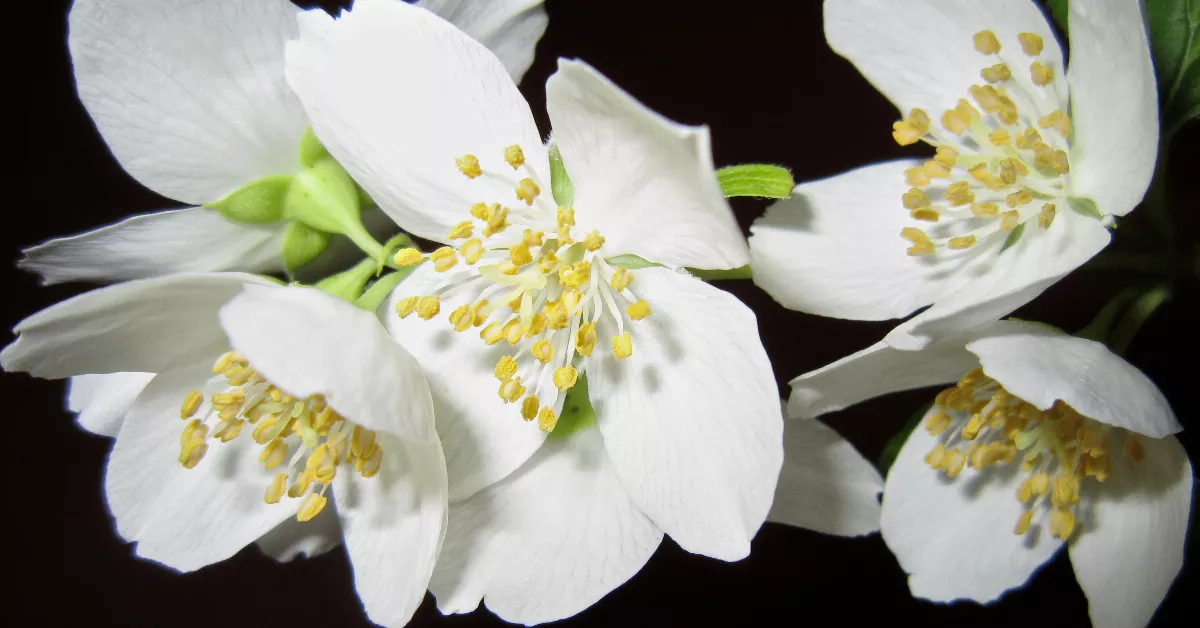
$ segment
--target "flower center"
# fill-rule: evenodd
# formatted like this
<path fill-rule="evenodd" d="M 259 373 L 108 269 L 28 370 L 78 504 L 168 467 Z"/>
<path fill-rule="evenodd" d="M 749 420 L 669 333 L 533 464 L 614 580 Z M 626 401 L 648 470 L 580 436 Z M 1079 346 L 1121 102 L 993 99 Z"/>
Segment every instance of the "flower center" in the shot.
<path fill-rule="evenodd" d="M 1083 481 L 1105 482 L 1111 473 L 1110 442 L 1125 431 L 1085 417 L 1060 400 L 1047 410 L 1043 411 L 1013 395 L 978 368 L 967 373 L 954 387 L 941 391 L 935 398 L 936 411 L 926 419 L 925 429 L 940 441 L 925 457 L 926 464 L 954 479 L 967 466 L 980 472 L 990 466 L 1014 463 L 1020 452 L 1022 470 L 1027 476 L 1019 485 L 1016 496 L 1022 507 L 1014 532 L 1019 535 L 1027 534 L 1036 516 L 1047 515 L 1049 531 L 1062 540 L 1068 540 L 1076 528 Z M 1142 445 L 1134 434 L 1126 432 L 1122 454 L 1137 463 L 1145 457 Z"/>
<path fill-rule="evenodd" d="M 1069 190 L 1069 147 L 1070 121 L 1063 108 L 1067 95 L 1059 93 L 1054 80 L 1055 66 L 1042 56 L 1043 39 L 1034 33 L 1020 33 L 1018 39 L 1026 60 L 1033 59 L 1027 73 L 1009 69 L 1025 62 L 1001 54 L 1001 44 L 992 31 L 987 30 L 974 34 L 975 49 L 999 62 L 983 68 L 980 74 L 985 84 L 972 85 L 968 90 L 971 100 L 964 98 L 942 114 L 938 128 L 923 109 L 913 109 L 905 119 L 893 124 L 893 137 L 902 147 L 922 140 L 936 148 L 935 158 L 904 172 L 910 188 L 900 199 L 913 220 L 935 224 L 924 229 L 914 226 L 903 228 L 900 235 L 911 244 L 907 250 L 910 256 L 929 256 L 934 254 L 969 255 L 961 252 L 988 238 L 1019 237 L 1025 223 L 1036 217 L 1039 229 L 1048 230 Z"/>
<path fill-rule="evenodd" d="M 518 403 L 521 417 L 548 432 L 554 430 L 567 391 L 577 383 L 585 359 L 593 357 L 599 328 L 616 330 L 610 340 L 612 355 L 619 360 L 633 355 L 632 337 L 625 329 L 626 321 L 642 320 L 653 312 L 631 287 L 634 271 L 609 264 L 603 255 L 605 239 L 595 229 L 576 240 L 574 208 L 560 207 L 541 196 L 543 184 L 526 164 L 522 149 L 517 144 L 504 149 L 504 159 L 514 171 L 523 170 L 524 177 L 518 180 L 500 171 L 483 169 L 477 156 L 469 154 L 456 159 L 459 170 L 469 179 L 484 177 L 512 188 L 519 203 L 514 209 L 495 202 L 480 202 L 469 208 L 470 218 L 452 227 L 447 239 L 464 241 L 456 249 L 447 245 L 426 256 L 411 248 L 396 253 L 396 264 L 413 265 L 428 257 L 437 272 L 447 275 L 430 294 L 408 296 L 398 301 L 395 309 L 402 319 L 414 313 L 428 321 L 441 313 L 441 300 L 454 295 L 465 302 L 448 315 L 448 322 L 458 333 L 480 327 L 479 336 L 489 346 L 505 341 L 515 349 L 498 360 L 493 371 L 499 383 L 498 394 L 505 403 Z M 482 237 L 474 237 L 477 227 Z"/>
<path fill-rule="evenodd" d="M 308 521 L 317 515 L 328 503 L 325 495 L 340 465 L 351 466 L 365 478 L 373 477 L 381 467 L 383 452 L 375 441 L 376 433 L 358 426 L 336 413 L 320 394 L 299 400 L 266 380 L 239 354 L 231 351 L 218 359 L 212 370 L 214 377 L 208 385 L 222 390 L 206 396 L 196 389 L 187 395 L 181 409 L 181 418 L 189 421 L 181 436 L 180 462 L 186 469 L 194 468 L 208 451 L 208 437 L 226 443 L 237 437 L 247 423 L 254 426 L 251 438 L 262 447 L 259 459 L 269 471 L 286 463 L 287 472 L 281 470 L 267 488 L 263 499 L 269 504 L 277 504 L 285 493 L 291 498 L 306 496 L 296 517 L 301 521 Z"/>

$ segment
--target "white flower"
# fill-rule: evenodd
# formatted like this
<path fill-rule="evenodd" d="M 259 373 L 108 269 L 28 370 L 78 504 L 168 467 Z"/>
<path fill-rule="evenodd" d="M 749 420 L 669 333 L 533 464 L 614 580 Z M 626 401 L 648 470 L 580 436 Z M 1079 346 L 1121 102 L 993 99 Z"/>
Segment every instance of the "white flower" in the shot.
<path fill-rule="evenodd" d="M 526 102 L 495 56 L 437 17 L 402 3 L 361 0 L 337 21 L 317 11 L 301 16 L 301 40 L 288 47 L 287 73 L 322 142 L 391 217 L 410 233 L 445 244 L 396 289 L 392 303 L 405 318 L 388 313 L 389 332 L 418 358 L 430 379 L 450 476 L 451 509 L 446 544 L 430 586 L 443 612 L 469 612 L 485 597 L 490 609 L 508 622 L 539 623 L 576 614 L 635 574 L 667 533 L 687 551 L 732 561 L 747 556 L 750 540 L 768 513 L 781 463 L 782 424 L 774 380 L 751 311 L 730 295 L 669 267 L 733 268 L 748 263 L 748 250 L 714 176 L 707 128 L 677 125 L 649 111 L 590 67 L 564 60 L 545 86 L 555 140 L 573 185 L 573 200 L 551 201 L 550 161 Z M 594 421 L 562 409 L 576 381 L 589 385 Z M 628 270 L 612 261 L 625 253 L 667 265 Z M 424 58 L 423 64 L 395 65 L 385 59 Z M 421 260 L 414 250 L 400 253 L 402 263 Z"/>
<path fill-rule="evenodd" d="M 942 392 L 902 448 L 886 479 L 881 526 L 884 539 L 910 577 L 909 586 L 915 596 L 943 603 L 963 598 L 988 603 L 1022 584 L 1066 543 L 1078 582 L 1089 600 L 1092 623 L 1098 627 L 1145 626 L 1181 568 L 1193 485 L 1191 462 L 1173 434 L 1181 429 L 1162 394 L 1146 376 L 1099 343 L 1074 337 L 1043 325 L 1003 320 L 931 344 L 922 351 L 903 351 L 881 343 L 792 381 L 791 412 L 810 417 L 883 394 L 958 380 L 957 385 Z"/>
<path fill-rule="evenodd" d="M 913 0 L 880 3 L 867 0 L 826 0 L 825 29 L 830 45 L 853 63 L 906 117 L 894 125 L 893 136 L 903 145 L 923 141 L 938 149 L 933 160 L 899 160 L 872 165 L 824 180 L 798 185 L 792 199 L 775 204 L 754 226 L 750 242 L 755 281 L 786 307 L 833 317 L 864 320 L 900 319 L 929 304 L 933 306 L 894 330 L 888 340 L 897 347 L 916 349 L 948 330 L 986 323 L 1012 311 L 1100 251 L 1109 241 L 1108 223 L 1132 210 L 1143 197 L 1154 168 L 1158 138 L 1156 87 L 1139 3 L 1096 0 L 1070 1 L 1071 66 L 1064 72 L 1062 52 L 1042 11 L 1032 2 Z"/>
<path fill-rule="evenodd" d="M 387 626 L 403 625 L 422 601 L 445 531 L 448 480 L 427 384 L 415 360 L 390 338 L 373 315 L 316 289 L 278 286 L 250 274 L 176 274 L 120 284 L 81 295 L 36 314 L 17 325 L 18 339 L 0 354 L 4 369 L 46 378 L 126 372 L 132 388 L 142 387 L 120 424 L 106 470 L 105 493 L 120 536 L 136 545 L 137 555 L 186 572 L 226 559 L 261 537 L 263 549 L 283 560 L 328 549 L 330 536 L 343 539 L 353 568 L 356 587 L 371 620 Z M 92 378 L 116 375 L 88 375 L 75 382 L 71 400 L 92 409 L 100 401 L 86 389 Z"/>
<path fill-rule="evenodd" d="M 264 177 L 297 173 L 301 139 L 309 122 L 284 77 L 284 44 L 297 36 L 297 7 L 285 0 L 75 0 L 69 15 L 69 44 L 79 96 L 111 151 L 130 175 L 158 194 L 190 205 L 211 204 Z M 90 232 L 50 241 L 27 250 L 20 266 L 41 275 L 46 284 L 74 281 L 117 281 L 181 272 L 231 270 L 274 272 L 284 270 L 281 248 L 288 222 L 256 224 L 228 220 L 210 208 L 190 207 L 135 216 Z M 523 75 L 533 60 L 534 47 L 548 23 L 541 0 L 474 2 L 435 0 L 425 3 L 495 50 L 515 78 Z M 364 216 L 371 231 L 378 217 L 372 212 Z M 392 63 L 420 63 L 417 59 L 394 59 Z"/>

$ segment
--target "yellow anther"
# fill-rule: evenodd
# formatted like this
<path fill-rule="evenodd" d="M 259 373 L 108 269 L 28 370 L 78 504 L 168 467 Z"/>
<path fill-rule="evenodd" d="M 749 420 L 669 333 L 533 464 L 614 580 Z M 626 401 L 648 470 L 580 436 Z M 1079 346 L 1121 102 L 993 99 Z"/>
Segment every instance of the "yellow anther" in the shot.
<path fill-rule="evenodd" d="M 542 313 L 538 313 L 531 317 L 528 325 L 525 331 L 525 338 L 533 338 L 539 336 L 545 331 L 547 325 L 546 316 Z"/>
<path fill-rule="evenodd" d="M 1012 141 L 1012 137 L 1008 131 L 1002 128 L 990 132 L 988 136 L 989 140 L 993 145 L 998 147 L 1011 145 Z"/>
<path fill-rule="evenodd" d="M 401 318 L 405 318 L 415 310 L 420 297 L 414 296 L 401 299 L 395 304 L 395 310 L 400 317 Z"/>
<path fill-rule="evenodd" d="M 1008 207 L 1013 208 L 1032 202 L 1033 196 L 1030 190 L 1023 188 L 1006 196 L 1006 203 Z"/>
<path fill-rule="evenodd" d="M 941 120 L 943 127 L 947 130 L 956 135 L 960 135 L 976 120 L 980 119 L 980 113 L 970 102 L 964 99 L 960 99 L 955 108 L 947 110 L 943 113 Z"/>
<path fill-rule="evenodd" d="M 975 49 L 979 52 L 985 55 L 993 55 L 998 53 L 1001 48 L 1000 44 L 995 34 L 989 30 L 984 30 L 974 34 L 973 38 Z"/>
<path fill-rule="evenodd" d="M 226 379 L 232 386 L 239 386 L 243 385 L 256 375 L 253 369 L 240 365 L 236 365 L 225 372 Z"/>
<path fill-rule="evenodd" d="M 1054 506 L 1059 507 L 1078 503 L 1079 499 L 1079 484 L 1076 478 L 1069 476 L 1059 476 L 1054 478 L 1052 485 L 1051 499 Z"/>
<path fill-rule="evenodd" d="M 1018 501 L 1023 504 L 1027 503 L 1032 498 L 1033 494 L 1032 480 L 1030 478 L 1026 478 L 1020 483 L 1016 492 L 1016 496 Z"/>
<path fill-rule="evenodd" d="M 452 240 L 456 239 L 469 238 L 473 235 L 473 223 L 470 221 L 462 221 L 450 229 L 448 233 L 448 238 Z"/>
<path fill-rule="evenodd" d="M 582 298 L 581 293 L 575 289 L 568 289 L 561 294 L 560 301 L 568 314 L 572 314 L 576 313 L 580 305 Z"/>
<path fill-rule="evenodd" d="M 1134 462 L 1140 462 L 1144 460 L 1145 454 L 1143 446 L 1137 436 L 1131 433 L 1127 437 L 1123 446 L 1123 453 L 1125 457 Z"/>
<path fill-rule="evenodd" d="M 1044 472 L 1037 472 L 1031 478 L 1031 486 L 1034 493 L 1040 496 L 1048 493 L 1050 488 L 1050 476 Z"/>
<path fill-rule="evenodd" d="M 940 442 L 930 451 L 926 455 L 924 459 L 929 466 L 934 469 L 942 469 L 946 460 L 946 449 Z"/>
<path fill-rule="evenodd" d="M 383 453 L 380 447 L 376 445 L 369 454 L 356 461 L 355 468 L 364 478 L 370 478 L 377 474 L 381 466 Z"/>
<path fill-rule="evenodd" d="M 480 326 L 487 320 L 488 316 L 487 307 L 489 303 L 485 298 L 471 305 L 469 311 L 472 318 L 472 325 L 476 327 Z"/>
<path fill-rule="evenodd" d="M 540 231 L 536 231 L 527 227 L 523 232 L 522 242 L 527 246 L 532 248 L 533 247 L 542 246 L 544 241 L 544 233 Z"/>
<path fill-rule="evenodd" d="M 191 469 L 195 467 L 208 451 L 208 445 L 201 439 L 196 439 L 183 444 L 180 455 L 178 459 L 182 466 L 187 469 Z"/>
<path fill-rule="evenodd" d="M 236 364 L 244 361 L 236 352 L 231 351 L 220 356 L 213 366 L 212 371 L 214 375 L 223 373 Z"/>
<path fill-rule="evenodd" d="M 1087 457 L 1084 461 L 1084 474 L 1087 476 L 1095 477 L 1097 481 L 1104 482 L 1109 476 L 1111 472 L 1111 458 L 1107 455 L 1101 455 L 1097 457 Z"/>
<path fill-rule="evenodd" d="M 935 253 L 935 246 L 933 242 L 926 240 L 927 241 L 917 242 L 906 249 L 906 253 L 910 256 L 918 257 L 931 255 Z"/>
<path fill-rule="evenodd" d="M 554 251 L 546 251 L 538 260 L 537 265 L 538 271 L 544 274 L 549 274 L 555 271 L 558 267 L 559 261 Z"/>
<path fill-rule="evenodd" d="M 454 159 L 459 171 L 470 179 L 480 176 L 482 173 L 477 157 L 471 154 L 467 154 Z"/>
<path fill-rule="evenodd" d="M 609 286 L 613 289 L 619 292 L 627 288 L 633 279 L 633 274 L 625 268 L 619 267 L 614 270 L 609 282 Z"/>
<path fill-rule="evenodd" d="M 898 144 L 902 146 L 910 145 L 918 141 L 930 130 L 930 117 L 922 110 L 915 107 L 904 120 L 893 124 L 893 137 Z"/>
<path fill-rule="evenodd" d="M 1055 150 L 1053 154 L 1052 163 L 1052 169 L 1058 174 L 1067 174 L 1070 170 L 1069 159 L 1065 151 L 1061 150 Z"/>
<path fill-rule="evenodd" d="M 507 323 L 506 323 L 503 329 L 504 336 L 510 345 L 516 345 L 524 335 L 525 330 L 524 329 L 517 318 L 514 318 Z"/>
<path fill-rule="evenodd" d="M 520 377 L 515 377 L 501 383 L 498 392 L 501 399 L 506 403 L 513 403 L 522 397 L 527 390 L 521 383 Z"/>
<path fill-rule="evenodd" d="M 559 206 L 556 211 L 556 222 L 558 226 L 566 226 L 573 227 L 575 224 L 574 209 Z"/>
<path fill-rule="evenodd" d="M 584 324 L 579 327 L 576 333 L 576 351 L 583 356 L 590 356 L 594 349 L 597 338 L 595 329 L 596 325 L 593 321 Z"/>
<path fill-rule="evenodd" d="M 515 266 L 519 267 L 532 262 L 533 258 L 528 245 L 523 242 L 512 246 L 508 249 L 510 261 Z"/>
<path fill-rule="evenodd" d="M 944 412 L 938 411 L 929 416 L 925 423 L 925 429 L 930 435 L 937 436 L 943 433 L 951 424 L 952 420 L 950 416 Z"/>
<path fill-rule="evenodd" d="M 530 206 L 533 204 L 533 200 L 540 194 L 540 189 L 531 178 L 525 178 L 519 181 L 518 186 L 515 190 L 517 198 L 523 201 Z"/>
<path fill-rule="evenodd" d="M 1008 158 L 1000 161 L 1000 169 L 1002 180 L 1007 184 L 1014 183 L 1018 177 L 1029 175 L 1028 167 L 1019 159 Z"/>
<path fill-rule="evenodd" d="M 313 481 L 313 475 L 306 470 L 297 474 L 293 481 L 287 488 L 287 495 L 292 498 L 297 498 L 305 494 L 310 487 Z"/>
<path fill-rule="evenodd" d="M 518 145 L 514 144 L 509 146 L 504 149 L 504 160 L 515 170 L 525 163 L 525 157 L 522 148 Z"/>
<path fill-rule="evenodd" d="M 1019 119 L 1019 110 L 1013 101 L 1007 96 L 1001 93 L 998 96 L 1000 105 L 997 111 L 995 112 L 1000 121 L 1009 125 L 1015 124 Z"/>
<path fill-rule="evenodd" d="M 934 161 L 948 169 L 952 169 L 956 165 L 959 155 L 957 151 L 950 147 L 946 146 L 938 146 L 935 153 Z"/>
<path fill-rule="evenodd" d="M 612 337 L 611 342 L 612 350 L 615 358 L 619 360 L 627 358 L 632 355 L 632 340 L 629 332 L 626 332 Z"/>
<path fill-rule="evenodd" d="M 913 227 L 903 227 L 900 233 L 901 237 L 910 241 L 914 244 L 931 241 L 927 234 L 921 230 Z"/>
<path fill-rule="evenodd" d="M 555 385 L 559 390 L 566 391 L 575 385 L 578 379 L 578 372 L 572 365 L 566 365 L 555 370 L 553 377 L 553 381 Z"/>
<path fill-rule="evenodd" d="M 980 72 L 981 78 L 990 84 L 1005 81 L 1011 78 L 1011 72 L 1008 66 L 1002 62 L 985 68 Z"/>
<path fill-rule="evenodd" d="M 457 265 L 458 259 L 456 251 L 451 247 L 446 246 L 435 250 L 430 256 L 436 272 L 445 272 Z"/>
<path fill-rule="evenodd" d="M 975 100 L 983 111 L 991 113 L 997 112 L 1001 108 L 1002 102 L 999 94 L 993 86 L 989 85 L 980 86 L 978 85 L 973 85 L 968 89 L 969 93 Z"/>
<path fill-rule="evenodd" d="M 945 195 L 946 200 L 950 202 L 952 206 L 959 206 L 974 202 L 975 197 L 968 182 L 964 181 L 961 181 L 950 184 Z"/>
<path fill-rule="evenodd" d="M 449 322 L 453 325 L 455 330 L 459 332 L 465 331 L 471 327 L 473 319 L 468 305 L 462 305 L 455 309 L 449 316 Z"/>
<path fill-rule="evenodd" d="M 532 355 L 540 362 L 544 364 L 548 363 L 551 359 L 553 355 L 553 345 L 548 339 L 540 339 L 532 346 L 531 351 Z"/>
<path fill-rule="evenodd" d="M 480 202 L 474 204 L 470 209 L 470 215 L 478 220 L 487 221 L 491 207 L 488 203 Z"/>
<path fill-rule="evenodd" d="M 198 419 L 192 419 L 186 426 L 181 434 L 180 441 L 181 448 L 185 446 L 190 442 L 197 440 L 203 441 L 208 436 L 208 428 Z"/>
<path fill-rule="evenodd" d="M 594 229 L 583 239 L 583 244 L 588 251 L 596 251 L 600 249 L 605 242 L 605 238 L 599 235 L 598 231 Z"/>
<path fill-rule="evenodd" d="M 301 522 L 306 522 L 311 520 L 319 514 L 323 510 L 327 503 L 327 498 L 318 493 L 310 493 L 302 504 L 297 514 L 297 519 Z"/>
<path fill-rule="evenodd" d="M 1043 205 L 1038 217 L 1038 224 L 1041 229 L 1048 229 L 1051 225 L 1056 215 L 1056 205 L 1049 203 Z"/>
<path fill-rule="evenodd" d="M 267 470 L 273 469 L 283 462 L 287 454 L 288 447 L 284 441 L 279 438 L 274 438 L 266 444 L 260 454 L 259 459 Z"/>
<path fill-rule="evenodd" d="M 1020 222 L 1020 215 L 1018 211 L 1014 210 L 1004 211 L 1002 215 L 1000 229 L 1006 232 L 1010 232 L 1017 227 Z"/>
<path fill-rule="evenodd" d="M 905 208 L 910 209 L 919 209 L 930 206 L 930 200 L 924 192 L 919 188 L 914 187 L 902 195 L 902 202 Z"/>
<path fill-rule="evenodd" d="M 516 375 L 518 368 L 518 364 L 512 356 L 504 355 L 497 363 L 494 370 L 495 377 L 501 381 L 506 381 Z"/>
<path fill-rule="evenodd" d="M 487 345 L 492 345 L 497 343 L 504 339 L 504 333 L 503 326 L 498 322 L 491 322 L 480 331 L 480 337 L 484 340 Z"/>
<path fill-rule="evenodd" d="M 1051 511 L 1049 518 L 1049 527 L 1051 532 L 1058 538 L 1065 541 L 1070 539 L 1076 527 L 1076 518 L 1074 514 L 1068 510 L 1060 508 L 1056 508 Z"/>
<path fill-rule="evenodd" d="M 252 433 L 252 438 L 258 445 L 264 445 L 273 438 L 280 421 L 276 416 L 270 416 L 258 424 Z"/>
<path fill-rule="evenodd" d="M 1035 33 L 1023 32 L 1018 34 L 1018 38 L 1025 55 L 1034 56 L 1040 55 L 1043 49 L 1043 41 L 1041 37 Z"/>
<path fill-rule="evenodd" d="M 636 302 L 630 305 L 625 309 L 631 319 L 636 320 L 641 320 L 651 315 L 652 312 L 650 307 L 644 299 Z"/>
<path fill-rule="evenodd" d="M 508 209 L 497 204 L 494 204 L 488 208 L 488 213 L 486 219 L 486 225 L 483 231 L 484 238 L 503 232 L 511 224 L 507 219 Z"/>
<path fill-rule="evenodd" d="M 961 472 L 965 465 L 966 461 L 966 457 L 965 453 L 957 449 L 951 449 L 947 451 L 944 469 L 947 476 L 952 479 L 956 477 Z"/>
<path fill-rule="evenodd" d="M 182 405 L 180 413 L 181 419 L 189 419 L 195 415 L 203 401 L 203 396 L 199 391 L 193 390 L 188 393 Z"/>
<path fill-rule="evenodd" d="M 1053 72 L 1050 66 L 1044 64 L 1039 61 L 1035 61 L 1030 66 L 1031 79 L 1034 84 L 1043 87 L 1050 84 L 1053 80 Z"/>
<path fill-rule="evenodd" d="M 908 185 L 916 187 L 925 186 L 929 184 L 931 180 L 928 174 L 920 167 L 905 169 L 905 179 Z"/>
<path fill-rule="evenodd" d="M 950 238 L 947 243 L 948 248 L 955 250 L 962 250 L 970 248 L 975 244 L 977 239 L 975 235 L 968 235 Z"/>
<path fill-rule="evenodd" d="M 569 267 L 562 267 L 559 271 L 559 282 L 563 285 L 569 288 L 579 288 L 586 284 L 590 277 L 590 264 L 585 261 L 580 261 Z"/>
<path fill-rule="evenodd" d="M 1027 533 L 1031 525 L 1033 513 L 1034 512 L 1026 510 L 1019 517 L 1016 525 L 1013 533 L 1019 536 Z"/>
<path fill-rule="evenodd" d="M 926 175 L 932 178 L 949 178 L 951 174 L 951 169 L 947 167 L 944 163 L 934 160 L 928 160 L 921 166 Z"/>
<path fill-rule="evenodd" d="M 278 473 L 266 490 L 264 496 L 265 503 L 270 504 L 277 504 L 280 500 L 286 487 L 288 477 L 286 473 Z"/>
<path fill-rule="evenodd" d="M 436 296 L 424 296 L 419 298 L 416 308 L 417 313 L 419 317 L 425 320 L 429 320 L 435 317 L 440 311 L 440 299 Z"/>
<path fill-rule="evenodd" d="M 537 395 L 532 394 L 525 397 L 522 402 L 521 414 L 523 419 L 526 421 L 531 421 L 538 416 L 539 402 Z"/>
<path fill-rule="evenodd" d="M 968 441 L 976 439 L 985 422 L 984 418 L 980 415 L 977 414 L 972 416 L 965 426 L 961 429 L 961 436 Z"/>
<path fill-rule="evenodd" d="M 922 209 L 917 209 L 910 211 L 910 217 L 917 221 L 936 222 L 940 219 L 940 214 L 936 209 L 930 208 L 926 208 Z"/>
<path fill-rule="evenodd" d="M 557 417 L 551 408 L 547 406 L 542 408 L 538 416 L 538 428 L 545 432 L 551 432 L 554 430 L 557 423 Z"/>
<path fill-rule="evenodd" d="M 464 242 L 460 248 L 460 252 L 465 261 L 468 265 L 472 265 L 479 261 L 485 251 L 481 241 L 473 238 Z"/>
<path fill-rule="evenodd" d="M 1039 133 L 1034 128 L 1026 128 L 1017 136 L 1014 142 L 1017 148 L 1024 150 L 1031 150 L 1042 144 L 1043 141 Z"/>
<path fill-rule="evenodd" d="M 569 322 L 569 314 L 565 305 L 561 300 L 548 301 L 545 305 L 543 312 L 545 316 L 548 328 L 556 330 L 565 328 Z"/>
<path fill-rule="evenodd" d="M 218 439 L 223 443 L 227 443 L 236 438 L 240 433 L 246 422 L 240 419 L 225 420 L 214 432 L 213 436 Z"/>

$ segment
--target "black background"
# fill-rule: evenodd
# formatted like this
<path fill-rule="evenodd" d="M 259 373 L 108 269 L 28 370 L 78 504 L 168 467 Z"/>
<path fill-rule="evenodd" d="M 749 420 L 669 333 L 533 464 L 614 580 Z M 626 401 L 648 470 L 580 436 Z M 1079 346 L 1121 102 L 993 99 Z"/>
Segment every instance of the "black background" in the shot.
<path fill-rule="evenodd" d="M 522 88 L 545 132 L 544 83 L 559 56 L 583 58 L 656 111 L 681 122 L 711 125 L 716 163 L 771 162 L 788 165 L 801 182 L 877 161 L 922 151 L 897 148 L 889 133 L 897 112 L 849 64 L 826 48 L 819 1 L 647 2 L 547 0 L 550 24 Z M 114 534 L 102 496 L 102 473 L 109 441 L 81 431 L 62 408 L 64 384 L 8 374 L 0 376 L 6 419 L 4 512 L 17 531 L 9 533 L 5 616 L 19 625 L 223 626 L 365 625 L 342 550 L 281 566 L 250 548 L 226 562 L 184 576 L 138 559 Z M 643 571 L 590 609 L 562 625 L 864 625 L 884 622 L 928 626 L 1087 626 L 1087 607 L 1064 552 L 1041 569 L 1026 587 L 985 608 L 968 602 L 943 607 L 910 598 L 903 573 L 878 536 L 845 540 L 769 523 L 757 535 L 750 558 L 733 565 L 687 554 L 667 539 Z M 19 177 L 6 167 L 6 187 L 18 200 L 4 207 L 0 260 L 16 261 L 20 247 L 113 222 L 131 213 L 176 206 L 137 184 L 112 158 L 75 95 L 65 41 L 68 1 L 53 0 L 12 12 L 7 45 L 18 42 L 6 65 L 27 74 L 9 102 L 22 106 Z M 893 323 L 858 323 L 818 318 L 784 310 L 749 282 L 722 282 L 754 309 L 782 390 L 790 378 L 875 342 Z M 1154 315 L 1127 355 L 1160 384 L 1185 426 L 1196 426 L 1197 289 L 1193 281 Z M 1076 272 L 1017 314 L 1076 330 L 1132 278 L 1113 271 Z M 880 398 L 827 419 L 874 461 L 887 439 L 931 393 L 925 391 Z M 10 327 L 23 317 L 82 290 L 81 286 L 43 288 L 5 261 L 3 326 Z M 1192 558 L 1156 616 L 1155 626 L 1183 625 L 1197 567 Z M 469 615 L 443 618 L 430 595 L 413 620 L 412 626 L 502 625 L 483 608 Z M 1174 198 L 1184 199 L 1184 177 L 1195 178 L 1197 128 L 1193 124 L 1176 142 Z M 764 202 L 734 202 L 743 228 L 761 213 Z M 1182 221 L 1191 238 L 1198 232 L 1195 198 Z M 1190 431 L 1180 436 L 1194 460 L 1200 452 Z"/>

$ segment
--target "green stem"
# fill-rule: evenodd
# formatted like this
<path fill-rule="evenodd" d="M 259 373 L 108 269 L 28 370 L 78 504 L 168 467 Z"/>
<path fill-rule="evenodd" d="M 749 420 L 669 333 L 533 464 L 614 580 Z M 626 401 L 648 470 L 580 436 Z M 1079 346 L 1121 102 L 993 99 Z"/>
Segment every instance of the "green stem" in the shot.
<path fill-rule="evenodd" d="M 1114 326 L 1110 335 L 1108 345 L 1117 355 L 1124 355 L 1133 339 L 1145 323 L 1162 304 L 1169 300 L 1170 294 L 1170 288 L 1165 285 L 1158 285 L 1141 295 L 1126 312 L 1123 318 Z"/>

